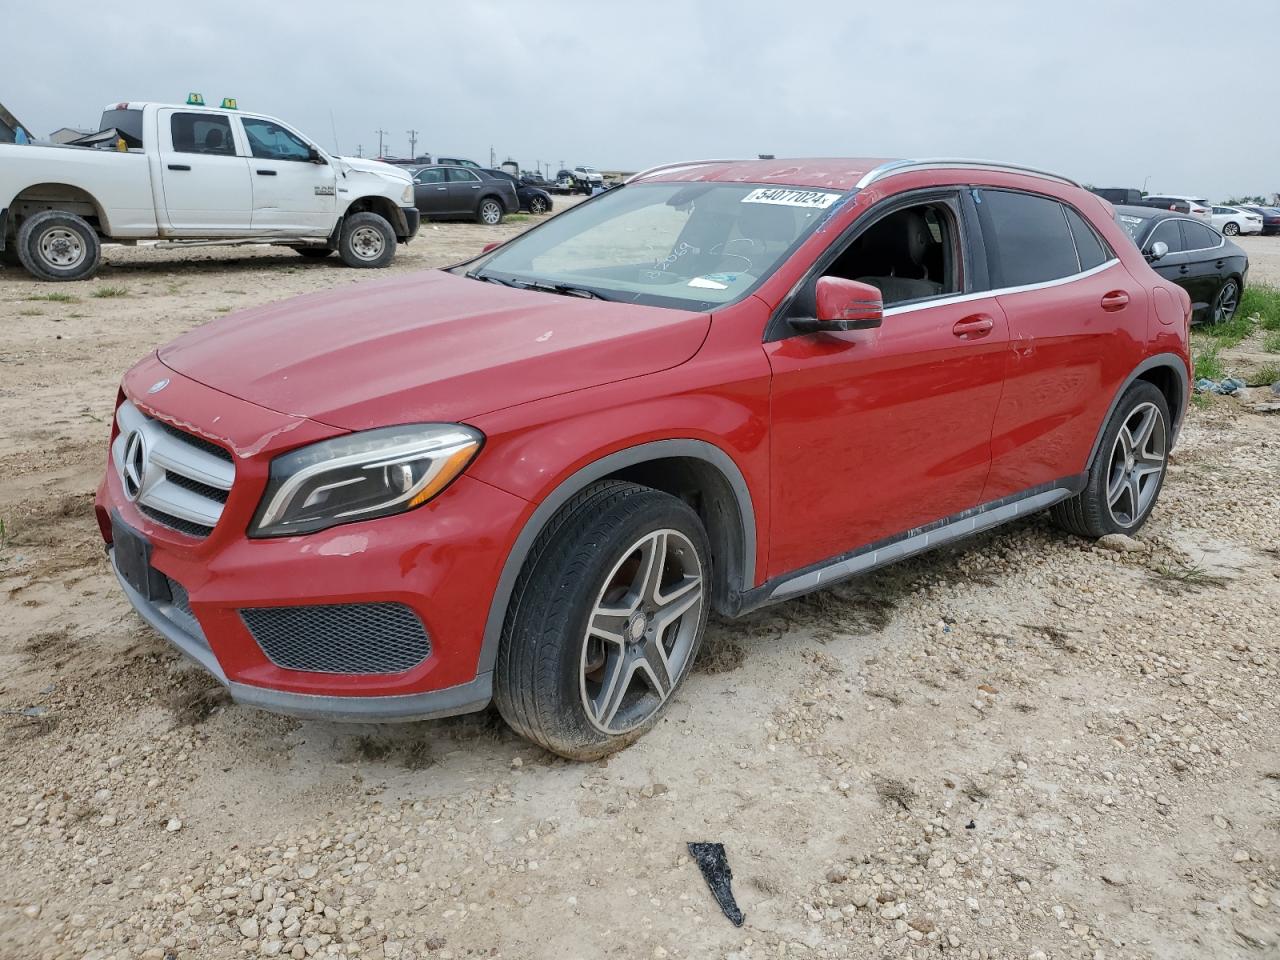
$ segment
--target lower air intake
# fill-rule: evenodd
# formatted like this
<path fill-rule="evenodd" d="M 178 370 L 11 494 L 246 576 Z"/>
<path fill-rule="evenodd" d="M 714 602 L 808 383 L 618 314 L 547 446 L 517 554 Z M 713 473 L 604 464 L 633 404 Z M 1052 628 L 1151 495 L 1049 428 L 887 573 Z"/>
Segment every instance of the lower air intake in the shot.
<path fill-rule="evenodd" d="M 431 653 L 430 639 L 421 621 L 408 606 L 392 602 L 241 609 L 241 618 L 268 659 L 279 668 L 306 672 L 340 674 L 391 674 L 403 672 L 423 662 Z"/>

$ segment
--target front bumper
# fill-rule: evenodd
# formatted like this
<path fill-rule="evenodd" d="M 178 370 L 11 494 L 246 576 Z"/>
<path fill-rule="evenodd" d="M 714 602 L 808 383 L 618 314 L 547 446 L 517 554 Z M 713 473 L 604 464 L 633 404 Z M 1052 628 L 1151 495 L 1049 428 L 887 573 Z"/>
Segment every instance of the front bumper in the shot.
<path fill-rule="evenodd" d="M 154 382 L 164 368 L 152 357 L 126 378 L 126 394 L 150 415 L 165 415 L 152 404 L 161 401 L 202 421 L 232 424 L 226 445 L 237 452 L 235 481 L 220 519 L 207 538 L 192 537 L 145 515 L 126 497 L 115 467 L 109 463 L 94 504 L 112 564 L 127 598 L 149 624 L 228 688 L 235 701 L 276 712 L 334 719 L 376 721 L 425 719 L 481 709 L 490 701 L 491 676 L 478 670 L 489 607 L 506 557 L 530 505 L 522 499 L 464 475 L 428 504 L 404 514 L 338 526 L 311 535 L 254 540 L 245 536 L 266 481 L 271 458 L 321 427 L 309 421 L 281 434 L 281 416 L 221 394 L 169 371 L 172 383 L 153 399 L 136 387 Z M 395 603 L 411 609 L 430 639 L 429 654 L 398 673 L 341 673 L 285 668 L 270 658 L 241 613 L 256 608 L 306 608 Z M 151 601 L 127 584 L 116 567 L 111 518 L 113 514 L 148 541 L 152 568 L 182 588 L 183 602 Z M 278 444 L 259 447 L 251 438 L 259 431 L 280 434 Z M 333 646 L 334 634 L 307 633 Z M 366 633 L 366 643 L 382 644 L 381 633 Z"/>
<path fill-rule="evenodd" d="M 403 207 L 399 207 L 404 218 L 406 232 L 402 235 L 398 234 L 396 239 L 401 243 L 406 243 L 417 235 L 420 229 L 421 221 L 421 215 L 419 210 L 413 206 Z"/>

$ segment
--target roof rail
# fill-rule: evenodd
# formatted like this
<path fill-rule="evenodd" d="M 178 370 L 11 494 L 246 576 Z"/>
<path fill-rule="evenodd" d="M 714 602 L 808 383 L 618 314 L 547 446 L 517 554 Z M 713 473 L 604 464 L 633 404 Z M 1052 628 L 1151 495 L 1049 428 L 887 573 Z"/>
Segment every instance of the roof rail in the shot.
<path fill-rule="evenodd" d="M 655 166 L 634 174 L 626 179 L 623 183 L 630 183 L 653 175 L 660 172 L 667 172 L 688 167 L 690 168 L 705 165 L 724 163 L 735 163 L 740 161 L 736 159 L 723 159 L 709 159 L 675 162 Z"/>
<path fill-rule="evenodd" d="M 923 158 L 891 161 L 884 163 L 865 174 L 855 185 L 855 189 L 861 189 L 882 178 L 899 173 L 930 169 L 974 168 L 978 169 L 1013 172 L 1036 176 L 1061 182 L 1077 187 L 1081 186 L 1078 182 L 1062 175 L 1032 167 L 1003 162 L 974 159 L 952 158 Z"/>

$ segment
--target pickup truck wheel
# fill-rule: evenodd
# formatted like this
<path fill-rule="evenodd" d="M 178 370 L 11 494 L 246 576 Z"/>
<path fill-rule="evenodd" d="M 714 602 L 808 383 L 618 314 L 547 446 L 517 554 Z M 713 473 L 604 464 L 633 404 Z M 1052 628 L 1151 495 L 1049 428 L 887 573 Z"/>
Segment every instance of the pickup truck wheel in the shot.
<path fill-rule="evenodd" d="M 1096 538 L 1115 533 L 1133 534 L 1145 523 L 1159 496 L 1166 470 L 1170 436 L 1168 407 L 1164 395 L 1154 384 L 1139 380 L 1127 389 L 1108 423 L 1100 446 L 1081 493 L 1052 507 L 1050 515 L 1058 526 L 1077 535 Z"/>
<path fill-rule="evenodd" d="M 336 251 L 331 248 L 319 246 L 312 246 L 308 247 L 294 247 L 293 249 L 299 254 L 310 259 L 323 259 L 331 255 Z"/>
<path fill-rule="evenodd" d="M 619 481 L 604 481 L 578 494 L 554 517 L 535 542 L 513 592 L 495 665 L 493 698 L 502 716 L 516 732 L 560 756 L 580 760 L 597 759 L 628 745 L 656 724 L 682 683 L 699 651 L 710 607 L 710 553 L 706 534 L 696 513 L 684 501 L 657 490 Z"/>
<path fill-rule="evenodd" d="M 490 197 L 482 200 L 477 210 L 477 222 L 488 225 L 497 225 L 502 222 L 504 215 L 504 208 L 500 202 Z"/>
<path fill-rule="evenodd" d="M 360 268 L 379 268 L 388 266 L 395 255 L 396 238 L 391 225 L 386 219 L 376 213 L 362 212 L 349 216 L 344 220 L 339 242 L 339 255 L 348 266 Z"/>
<path fill-rule="evenodd" d="M 17 233 L 16 251 L 21 263 L 33 276 L 45 281 L 62 281 L 87 279 L 95 273 L 100 265 L 101 251 L 97 234 L 89 224 L 78 216 L 61 211 L 51 210 L 38 213 L 23 222 Z"/>

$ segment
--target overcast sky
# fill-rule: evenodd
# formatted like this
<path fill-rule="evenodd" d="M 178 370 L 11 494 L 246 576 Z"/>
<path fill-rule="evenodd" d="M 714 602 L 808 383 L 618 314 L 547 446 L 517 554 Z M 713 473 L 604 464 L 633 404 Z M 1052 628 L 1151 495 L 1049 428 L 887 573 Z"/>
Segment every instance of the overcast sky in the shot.
<path fill-rule="evenodd" d="M 627 170 L 679 159 L 749 156 L 961 156 L 1011 160 L 1049 168 L 1093 184 L 1208 196 L 1280 191 L 1280 129 L 1273 44 L 1280 41 L 1279 0 L 1042 3 L 1035 0 L 737 1 L 585 0 L 398 2 L 319 0 L 217 0 L 205 3 L 65 0 L 57 5 L 0 0 L 5 41 L 0 99 L 40 137 L 63 125 L 96 127 L 102 105 L 120 99 L 179 101 L 198 90 L 209 104 L 234 95 L 242 108 L 278 115 L 332 150 L 334 125 L 342 153 L 376 155 L 379 128 L 388 131 L 387 153 L 407 155 L 409 128 L 419 130 L 419 150 L 488 162 L 489 148 L 530 168 L 537 161 Z"/>

